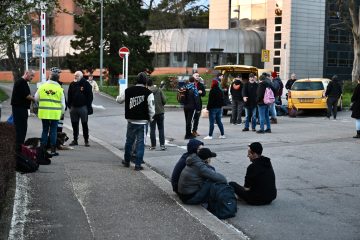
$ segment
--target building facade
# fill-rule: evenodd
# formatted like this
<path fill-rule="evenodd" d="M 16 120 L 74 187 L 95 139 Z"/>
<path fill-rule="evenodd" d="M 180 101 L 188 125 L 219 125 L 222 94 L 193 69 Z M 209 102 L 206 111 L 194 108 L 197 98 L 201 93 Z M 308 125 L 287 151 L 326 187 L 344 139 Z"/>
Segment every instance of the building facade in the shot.
<path fill-rule="evenodd" d="M 230 29 L 236 28 L 247 29 L 262 30 L 266 32 L 266 49 L 270 51 L 270 61 L 265 63 L 265 68 L 278 72 L 281 78 L 287 79 L 292 72 L 296 73 L 298 78 L 317 77 L 330 77 L 336 74 L 343 80 L 351 79 L 351 73 L 353 61 L 353 47 L 351 33 L 348 31 L 333 28 L 333 24 L 340 21 L 338 17 L 337 10 L 336 0 L 210 0 L 210 11 L 209 28 Z"/>

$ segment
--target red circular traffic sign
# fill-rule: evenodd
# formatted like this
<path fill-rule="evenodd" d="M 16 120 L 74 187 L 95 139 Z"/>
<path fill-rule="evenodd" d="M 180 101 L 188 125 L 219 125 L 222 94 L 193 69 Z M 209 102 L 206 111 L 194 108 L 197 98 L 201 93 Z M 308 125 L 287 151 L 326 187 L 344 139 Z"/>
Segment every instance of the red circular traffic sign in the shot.
<path fill-rule="evenodd" d="M 129 49 L 126 47 L 121 47 L 119 50 L 119 54 L 120 58 L 124 58 L 125 54 L 128 53 L 129 55 Z"/>

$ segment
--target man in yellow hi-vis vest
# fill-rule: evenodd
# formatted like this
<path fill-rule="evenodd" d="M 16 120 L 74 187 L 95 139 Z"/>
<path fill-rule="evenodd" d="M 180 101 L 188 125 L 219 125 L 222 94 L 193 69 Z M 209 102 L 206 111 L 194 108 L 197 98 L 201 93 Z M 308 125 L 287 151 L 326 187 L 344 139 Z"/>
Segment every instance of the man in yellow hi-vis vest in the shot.
<path fill-rule="evenodd" d="M 44 149 L 47 145 L 49 132 L 50 130 L 50 135 L 51 155 L 57 156 L 56 148 L 57 130 L 58 122 L 65 110 L 65 100 L 64 93 L 62 88 L 58 82 L 59 78 L 58 74 L 52 72 L 49 80 L 40 86 L 35 95 L 35 99 L 39 104 L 38 114 L 38 118 L 42 120 L 42 124 L 43 128 L 41 139 L 41 145 Z"/>

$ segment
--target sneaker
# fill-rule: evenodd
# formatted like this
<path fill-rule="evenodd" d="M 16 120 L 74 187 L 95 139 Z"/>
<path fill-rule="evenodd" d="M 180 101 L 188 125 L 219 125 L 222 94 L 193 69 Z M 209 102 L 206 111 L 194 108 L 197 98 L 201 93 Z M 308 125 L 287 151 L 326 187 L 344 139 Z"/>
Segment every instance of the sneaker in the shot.
<path fill-rule="evenodd" d="M 74 140 L 68 145 L 71 146 L 77 146 L 78 144 L 79 143 L 75 140 Z"/>
<path fill-rule="evenodd" d="M 206 140 L 210 140 L 214 138 L 211 136 L 207 136 L 202 139 Z"/>
<path fill-rule="evenodd" d="M 144 169 L 142 166 L 135 166 L 134 170 L 136 171 L 140 171 Z"/>
<path fill-rule="evenodd" d="M 195 136 L 191 134 L 192 135 L 185 135 L 184 139 L 192 139 L 197 138 Z"/>
<path fill-rule="evenodd" d="M 155 146 L 151 146 L 147 149 L 151 150 L 155 150 L 157 148 Z"/>
<path fill-rule="evenodd" d="M 267 133 L 271 133 L 271 129 L 267 129 L 263 132 Z"/>
<path fill-rule="evenodd" d="M 221 135 L 220 134 L 219 139 L 226 139 L 226 136 L 225 135 Z"/>
<path fill-rule="evenodd" d="M 272 124 L 277 124 L 277 118 L 271 118 L 270 121 Z"/>
<path fill-rule="evenodd" d="M 161 145 L 160 147 L 162 151 L 165 151 L 167 149 L 165 145 Z"/>
<path fill-rule="evenodd" d="M 90 147 L 89 142 L 87 141 L 85 141 L 85 147 Z"/>
<path fill-rule="evenodd" d="M 51 152 L 50 154 L 52 157 L 55 156 L 59 156 L 59 153 L 55 152 Z"/>
<path fill-rule="evenodd" d="M 244 131 L 249 131 L 249 128 L 245 128 L 241 131 L 246 132 Z"/>
<path fill-rule="evenodd" d="M 265 133 L 264 130 L 260 130 L 256 131 L 256 133 L 263 134 Z"/>
<path fill-rule="evenodd" d="M 254 132 L 257 130 L 254 128 L 251 130 Z"/>
<path fill-rule="evenodd" d="M 123 166 L 128 168 L 129 166 L 130 168 L 130 163 L 125 161 L 124 159 L 122 162 Z"/>
<path fill-rule="evenodd" d="M 200 135 L 197 131 L 193 131 L 192 134 L 192 135 L 196 136 L 200 136 Z"/>

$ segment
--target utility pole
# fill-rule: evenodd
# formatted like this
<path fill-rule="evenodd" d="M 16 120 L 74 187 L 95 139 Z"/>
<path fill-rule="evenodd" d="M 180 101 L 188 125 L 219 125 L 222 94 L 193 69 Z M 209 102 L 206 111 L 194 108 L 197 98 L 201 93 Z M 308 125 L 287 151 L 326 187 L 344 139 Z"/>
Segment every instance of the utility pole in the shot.
<path fill-rule="evenodd" d="M 238 27 L 237 38 L 237 51 L 236 60 L 236 64 L 239 65 L 239 41 L 240 25 L 240 5 L 237 6 L 239 7 L 235 10 L 233 11 L 236 12 L 237 12 L 238 16 L 238 24 L 237 29 Z"/>
<path fill-rule="evenodd" d="M 100 85 L 102 88 L 103 84 L 103 0 L 99 0 L 101 1 L 101 15 L 100 32 Z"/>

